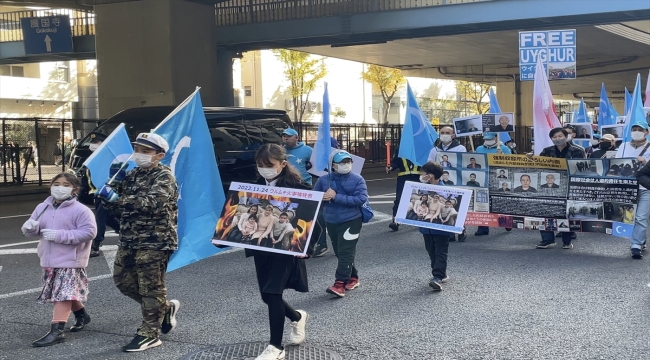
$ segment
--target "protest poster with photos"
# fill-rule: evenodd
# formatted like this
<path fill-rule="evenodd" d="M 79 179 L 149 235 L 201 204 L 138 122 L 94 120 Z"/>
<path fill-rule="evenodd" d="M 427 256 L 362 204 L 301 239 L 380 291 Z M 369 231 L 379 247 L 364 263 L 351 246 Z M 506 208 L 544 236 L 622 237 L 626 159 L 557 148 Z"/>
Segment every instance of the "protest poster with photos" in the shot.
<path fill-rule="evenodd" d="M 623 237 L 631 237 L 636 208 L 638 185 L 634 173 L 643 165 L 635 159 L 566 159 L 519 155 L 489 154 L 488 159 L 489 206 L 487 211 L 480 210 L 485 208 L 476 205 L 476 194 L 474 206 L 467 216 L 466 225 L 514 228 L 532 230 L 595 232 Z"/>
<path fill-rule="evenodd" d="M 212 242 L 214 244 L 246 248 L 291 255 L 305 255 L 316 223 L 316 218 L 321 204 L 323 193 L 312 191 L 233 182 L 230 187 L 226 197 L 226 203 L 217 224 Z"/>
<path fill-rule="evenodd" d="M 514 113 L 489 113 L 482 115 L 482 126 L 485 132 L 511 132 L 515 131 L 514 117 Z"/>
<path fill-rule="evenodd" d="M 482 119 L 481 115 L 474 115 L 472 116 L 457 118 L 452 119 L 455 132 L 457 137 L 468 136 L 482 134 L 484 131 L 482 123 Z"/>
<path fill-rule="evenodd" d="M 472 191 L 455 187 L 419 183 L 407 181 L 404 186 L 397 213 L 395 219 L 397 223 L 438 230 L 456 233 L 462 233 L 464 224 L 470 201 Z"/>

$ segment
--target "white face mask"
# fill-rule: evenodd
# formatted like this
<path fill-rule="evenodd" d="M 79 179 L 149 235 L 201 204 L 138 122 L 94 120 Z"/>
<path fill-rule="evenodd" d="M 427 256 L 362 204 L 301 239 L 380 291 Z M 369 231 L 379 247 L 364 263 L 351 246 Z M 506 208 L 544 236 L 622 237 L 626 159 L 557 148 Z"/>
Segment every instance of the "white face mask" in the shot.
<path fill-rule="evenodd" d="M 485 140 L 484 143 L 485 146 L 494 146 L 496 144 L 496 140 Z"/>
<path fill-rule="evenodd" d="M 138 167 L 145 168 L 146 168 L 150 167 L 153 163 L 152 159 L 152 155 L 143 154 L 139 153 L 134 153 L 132 158 Z"/>
<path fill-rule="evenodd" d="M 260 175 L 267 180 L 271 180 L 275 178 L 279 175 L 279 171 L 278 173 L 279 168 L 262 168 L 258 167 L 257 170 Z"/>
<path fill-rule="evenodd" d="M 337 170 L 336 168 L 337 173 L 342 174 L 347 174 L 351 172 L 352 168 L 352 164 L 350 163 L 346 164 L 341 163 L 337 164 Z"/>
<path fill-rule="evenodd" d="M 100 144 L 89 144 L 89 150 L 92 152 L 96 151 L 99 148 Z"/>
<path fill-rule="evenodd" d="M 430 180 L 428 175 L 421 175 L 419 178 L 420 182 L 423 183 L 429 183 L 429 179 Z"/>
<path fill-rule="evenodd" d="M 599 140 L 595 139 L 597 140 L 591 140 L 591 145 L 594 146 L 598 146 L 599 144 Z"/>
<path fill-rule="evenodd" d="M 568 140 L 566 141 L 571 141 L 573 139 L 573 135 L 571 134 L 569 134 L 566 139 Z"/>
<path fill-rule="evenodd" d="M 61 186 L 52 186 L 51 189 L 51 194 L 54 199 L 59 200 L 66 200 L 72 197 L 72 194 L 73 188 L 69 187 Z"/>
<path fill-rule="evenodd" d="M 643 140 L 646 136 L 644 132 L 638 131 L 632 131 L 631 136 L 634 141 L 639 141 Z"/>
<path fill-rule="evenodd" d="M 444 135 L 440 135 L 440 138 L 443 143 L 448 143 L 452 141 L 452 136 L 450 135 L 446 135 L 446 134 Z"/>

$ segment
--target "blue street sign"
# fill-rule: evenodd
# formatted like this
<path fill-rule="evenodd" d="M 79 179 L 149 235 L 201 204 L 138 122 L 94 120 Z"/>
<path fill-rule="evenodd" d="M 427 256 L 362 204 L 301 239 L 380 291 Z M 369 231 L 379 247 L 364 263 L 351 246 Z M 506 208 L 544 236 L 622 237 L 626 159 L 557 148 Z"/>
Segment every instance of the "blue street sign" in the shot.
<path fill-rule="evenodd" d="M 541 57 L 549 80 L 566 79 L 576 79 L 576 30 L 553 30 L 551 31 L 533 31 L 519 32 L 519 51 L 520 79 L 523 81 L 534 80 L 534 76 L 538 57 Z"/>
<path fill-rule="evenodd" d="M 21 25 L 23 33 L 25 51 L 26 55 L 35 55 L 55 53 L 68 53 L 73 52 L 72 34 L 69 16 L 62 15 L 58 16 L 29 18 L 21 18 Z"/>

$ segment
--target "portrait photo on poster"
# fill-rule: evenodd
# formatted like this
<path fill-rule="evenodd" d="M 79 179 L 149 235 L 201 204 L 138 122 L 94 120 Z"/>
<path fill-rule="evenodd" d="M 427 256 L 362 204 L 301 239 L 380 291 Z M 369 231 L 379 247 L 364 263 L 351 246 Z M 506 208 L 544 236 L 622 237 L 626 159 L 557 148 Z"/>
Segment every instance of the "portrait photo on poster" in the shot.
<path fill-rule="evenodd" d="M 624 125 L 618 124 L 614 124 L 616 125 L 605 125 L 601 126 L 601 135 L 605 135 L 610 134 L 614 136 L 616 140 L 622 140 L 622 137 L 624 133 Z"/>
<path fill-rule="evenodd" d="M 567 218 L 571 220 L 601 220 L 604 218 L 603 209 L 603 203 L 599 202 L 589 202 L 583 201 L 567 200 Z"/>
<path fill-rule="evenodd" d="M 449 186 L 460 185 L 458 180 L 457 177 L 457 171 L 452 169 L 446 169 L 445 171 L 444 169 L 440 180 L 446 185 Z"/>
<path fill-rule="evenodd" d="M 609 164 L 607 169 L 606 176 L 619 177 L 631 178 L 635 178 L 636 172 L 644 165 L 636 159 L 630 158 L 623 159 L 608 159 Z"/>
<path fill-rule="evenodd" d="M 226 203 L 217 224 L 212 241 L 213 244 L 231 246 L 292 255 L 305 255 L 316 223 L 315 221 L 321 202 L 323 193 L 304 190 L 298 190 L 258 185 L 238 183 L 232 183 L 226 197 Z"/>
<path fill-rule="evenodd" d="M 512 183 L 506 180 L 504 181 L 500 180 L 499 182 L 500 186 L 496 191 L 497 192 L 512 192 Z"/>
<path fill-rule="evenodd" d="M 636 211 L 636 205 L 632 204 L 628 204 L 613 202 L 604 202 L 603 205 L 604 220 L 607 220 L 619 222 L 627 224 L 634 224 L 635 215 Z"/>
<path fill-rule="evenodd" d="M 438 152 L 436 157 L 437 161 L 443 168 L 448 169 L 454 169 L 458 167 L 459 167 L 459 162 L 458 155 L 460 154 L 453 152 Z"/>
<path fill-rule="evenodd" d="M 514 113 L 501 113 L 499 114 L 483 114 L 483 120 L 484 128 L 485 132 L 511 132 L 515 131 L 514 118 Z M 489 127 L 485 126 L 489 124 Z"/>
<path fill-rule="evenodd" d="M 593 129 L 591 125 L 591 123 L 570 123 L 566 125 L 570 125 L 576 129 L 576 138 L 579 139 L 591 139 L 593 135 Z"/>
<path fill-rule="evenodd" d="M 538 181 L 538 173 L 519 173 L 515 172 L 514 175 L 514 187 L 512 192 L 515 194 L 526 194 L 537 193 Z"/>
<path fill-rule="evenodd" d="M 458 118 L 454 118 L 453 121 L 455 132 L 457 136 L 469 136 L 483 133 L 482 119 L 481 115 L 476 115 L 474 116 L 464 117 Z"/>
<path fill-rule="evenodd" d="M 482 154 L 462 153 L 461 156 L 462 164 L 462 168 L 467 169 L 483 169 L 487 170 L 487 158 L 486 154 Z"/>
<path fill-rule="evenodd" d="M 540 174 L 541 178 L 541 185 L 540 185 L 538 190 L 543 189 L 559 189 L 561 184 L 561 178 L 559 173 L 547 172 L 543 172 Z"/>
<path fill-rule="evenodd" d="M 604 172 L 603 165 L 604 161 L 600 159 L 568 159 L 567 162 L 569 173 L 572 176 L 602 176 Z"/>
<path fill-rule="evenodd" d="M 410 182 L 406 182 L 395 219 L 395 222 L 421 227 L 441 230 L 458 233 L 462 232 L 469 206 L 470 198 L 472 194 L 471 190 Z"/>
<path fill-rule="evenodd" d="M 500 182 L 509 180 L 508 173 L 508 169 L 495 169 L 497 170 L 493 172 L 496 174 L 495 179 Z"/>
<path fill-rule="evenodd" d="M 458 185 L 464 186 L 471 187 L 487 187 L 486 178 L 486 172 L 484 171 L 463 170 L 461 173 L 462 179 L 462 183 Z"/>

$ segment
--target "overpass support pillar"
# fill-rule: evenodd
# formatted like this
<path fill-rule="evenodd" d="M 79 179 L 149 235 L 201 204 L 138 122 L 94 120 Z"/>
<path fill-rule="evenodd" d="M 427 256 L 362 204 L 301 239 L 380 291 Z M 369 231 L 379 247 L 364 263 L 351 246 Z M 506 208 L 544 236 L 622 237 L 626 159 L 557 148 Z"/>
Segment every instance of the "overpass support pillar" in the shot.
<path fill-rule="evenodd" d="M 515 80 L 516 81 L 502 82 L 498 82 L 496 92 L 500 107 L 503 112 L 513 112 L 515 115 L 515 123 L 517 127 L 529 126 L 533 126 L 533 110 L 532 106 L 533 102 L 533 81 L 523 81 Z"/>
<path fill-rule="evenodd" d="M 96 22 L 96 51 L 98 63 L 98 80 L 99 114 L 103 119 L 129 107 L 178 105 L 193 92 L 196 86 L 200 86 L 203 106 L 223 105 L 219 103 L 220 75 L 226 71 L 218 71 L 215 13 L 214 6 L 203 5 L 183 0 L 141 0 L 95 6 Z M 229 75 L 230 95 L 232 99 L 232 70 Z M 231 60 L 228 67 L 232 69 Z"/>

